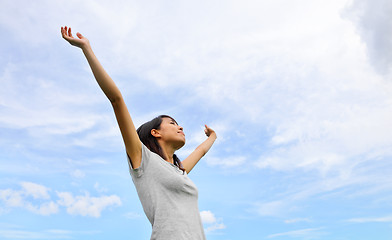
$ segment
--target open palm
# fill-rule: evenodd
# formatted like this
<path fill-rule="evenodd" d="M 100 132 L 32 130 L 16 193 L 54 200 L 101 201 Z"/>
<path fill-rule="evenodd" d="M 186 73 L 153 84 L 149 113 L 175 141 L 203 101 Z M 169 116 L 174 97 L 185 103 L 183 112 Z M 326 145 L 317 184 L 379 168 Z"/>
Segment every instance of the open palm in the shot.
<path fill-rule="evenodd" d="M 83 36 L 82 34 L 78 33 L 76 34 L 78 38 L 74 38 L 72 34 L 71 29 L 66 26 L 65 27 L 61 27 L 61 31 L 62 37 L 72 45 L 80 48 L 84 48 L 83 47 L 88 45 L 89 43 L 88 39 Z"/>

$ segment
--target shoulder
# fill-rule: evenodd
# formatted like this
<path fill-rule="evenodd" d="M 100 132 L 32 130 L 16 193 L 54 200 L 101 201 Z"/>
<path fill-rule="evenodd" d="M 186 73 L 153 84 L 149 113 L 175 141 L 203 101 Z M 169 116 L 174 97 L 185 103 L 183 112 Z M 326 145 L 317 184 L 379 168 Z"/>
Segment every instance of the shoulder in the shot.
<path fill-rule="evenodd" d="M 129 155 L 127 155 L 128 162 L 130 170 L 131 175 L 135 175 L 137 177 L 142 176 L 146 171 L 150 172 L 155 170 L 152 169 L 160 163 L 163 159 L 157 154 L 153 152 L 146 146 L 142 143 L 141 146 L 141 161 L 139 166 L 134 168 L 131 163 Z"/>

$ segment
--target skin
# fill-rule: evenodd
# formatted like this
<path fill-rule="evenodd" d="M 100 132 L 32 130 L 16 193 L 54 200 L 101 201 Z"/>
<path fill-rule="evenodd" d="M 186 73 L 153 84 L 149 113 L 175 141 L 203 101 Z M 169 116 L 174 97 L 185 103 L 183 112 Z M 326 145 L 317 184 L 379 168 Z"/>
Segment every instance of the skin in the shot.
<path fill-rule="evenodd" d="M 133 122 L 121 93 L 115 83 L 107 73 L 96 57 L 91 47 L 89 40 L 80 33 L 76 34 L 77 38 L 72 35 L 71 29 L 66 26 L 61 28 L 62 37 L 72 45 L 81 49 L 87 60 L 95 78 L 98 84 L 112 105 L 121 134 L 125 145 L 126 151 L 130 158 L 134 169 L 138 168 L 141 164 L 142 152 L 142 144 L 138 136 Z M 173 163 L 173 158 L 174 152 L 182 147 L 185 143 L 185 135 L 182 127 L 170 118 L 163 118 L 160 128 L 151 130 L 151 134 L 155 137 L 162 148 L 166 161 Z M 205 124 L 205 133 L 208 138 L 195 149 L 182 163 L 188 174 L 191 171 L 201 158 L 206 154 L 213 144 L 217 137 L 215 131 Z"/>

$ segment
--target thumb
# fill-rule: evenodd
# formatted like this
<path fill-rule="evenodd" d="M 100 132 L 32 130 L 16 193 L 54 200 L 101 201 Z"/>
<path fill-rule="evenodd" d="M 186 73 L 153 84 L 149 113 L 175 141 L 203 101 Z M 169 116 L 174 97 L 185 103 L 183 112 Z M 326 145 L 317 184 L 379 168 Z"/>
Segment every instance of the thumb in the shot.
<path fill-rule="evenodd" d="M 82 34 L 78 32 L 76 35 L 77 35 L 79 39 L 80 39 L 84 38 Z"/>

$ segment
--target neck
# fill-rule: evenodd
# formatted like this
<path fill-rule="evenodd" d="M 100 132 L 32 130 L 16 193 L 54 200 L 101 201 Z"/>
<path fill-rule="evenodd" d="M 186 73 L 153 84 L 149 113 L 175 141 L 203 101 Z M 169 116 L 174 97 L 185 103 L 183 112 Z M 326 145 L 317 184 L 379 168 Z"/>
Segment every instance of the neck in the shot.
<path fill-rule="evenodd" d="M 173 156 L 176 149 L 173 147 L 169 145 L 165 144 L 165 142 L 159 141 L 158 142 L 160 145 L 163 152 L 164 157 L 165 155 L 165 160 L 173 164 L 174 164 Z"/>

